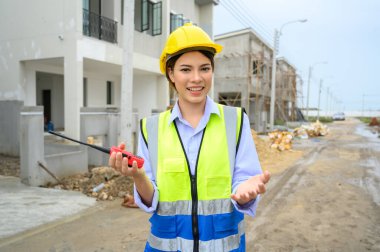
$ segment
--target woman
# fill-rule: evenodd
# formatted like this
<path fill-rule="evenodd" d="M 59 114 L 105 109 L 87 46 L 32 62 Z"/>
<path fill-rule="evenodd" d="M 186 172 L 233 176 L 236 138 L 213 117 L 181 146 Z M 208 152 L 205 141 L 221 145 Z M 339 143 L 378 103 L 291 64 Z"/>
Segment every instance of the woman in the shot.
<path fill-rule="evenodd" d="M 160 69 L 179 96 L 172 110 L 142 120 L 138 154 L 145 159 L 145 166 L 139 170 L 136 163 L 128 168 L 128 160 L 119 153 L 113 153 L 108 163 L 123 174 L 132 177 L 135 183 L 135 199 L 138 206 L 147 212 L 154 213 L 150 219 L 151 231 L 144 251 L 245 251 L 244 214 L 254 216 L 259 194 L 265 193 L 265 184 L 271 179 L 268 172 L 262 173 L 254 143 L 251 134 L 249 120 L 240 108 L 229 107 L 214 103 L 207 95 L 211 87 L 214 67 L 214 55 L 222 50 L 221 46 L 214 43 L 202 29 L 191 24 L 187 24 L 177 29 L 170 35 L 160 58 Z M 124 143 L 119 148 L 124 149 Z"/>

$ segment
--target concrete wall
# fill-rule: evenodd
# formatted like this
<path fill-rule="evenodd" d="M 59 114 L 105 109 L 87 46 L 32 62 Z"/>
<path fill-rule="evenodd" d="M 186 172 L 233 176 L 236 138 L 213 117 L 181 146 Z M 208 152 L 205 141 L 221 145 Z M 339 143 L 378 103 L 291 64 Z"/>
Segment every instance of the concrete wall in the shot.
<path fill-rule="evenodd" d="M 136 142 L 139 128 L 139 120 L 137 110 L 134 111 L 133 115 L 132 130 L 134 137 L 133 139 L 120 139 L 120 111 L 116 108 L 87 108 L 81 108 L 81 135 L 80 140 L 86 143 L 89 137 L 95 141 L 92 144 L 105 147 L 117 146 L 121 142 L 129 141 L 134 143 Z M 107 165 L 109 156 L 99 151 L 92 148 L 88 148 L 88 164 L 94 166 Z M 128 151 L 136 152 L 136 149 Z"/>
<path fill-rule="evenodd" d="M 0 92 L 0 100 L 22 100 L 25 98 L 26 80 L 22 73 L 20 61 L 36 59 L 62 57 L 65 52 L 67 44 L 59 39 L 60 34 L 66 37 L 75 37 L 76 32 L 81 30 L 81 22 L 78 22 L 78 18 L 82 18 L 77 9 L 76 1 L 67 1 L 53 0 L 48 2 L 49 10 L 46 9 L 47 4 L 46 0 L 27 1 L 17 0 L 5 0 L 1 2 L 0 15 L 0 30 L 2 30 L 0 44 L 0 57 L 3 64 L 0 68 L 0 81 L 1 85 Z"/>
<path fill-rule="evenodd" d="M 76 144 L 70 145 L 72 143 L 63 143 L 59 144 L 55 144 L 56 145 L 54 148 L 54 144 L 45 144 L 45 149 L 56 148 L 57 154 L 48 154 L 44 156 L 46 166 L 56 177 L 60 178 L 65 177 L 76 174 L 88 172 L 87 148 Z M 45 184 L 49 182 L 56 183 L 56 181 L 46 172 L 39 167 L 40 170 L 42 170 L 41 179 L 41 184 Z"/>
<path fill-rule="evenodd" d="M 87 154 L 87 149 L 75 143 L 68 142 L 54 136 L 52 137 L 47 136 L 47 142 L 45 139 L 43 129 L 43 107 L 39 106 L 35 107 L 22 107 L 19 114 L 20 118 L 20 180 L 27 185 L 36 186 L 44 185 L 49 182 L 56 183 L 55 179 L 39 166 L 38 162 L 42 163 L 45 167 L 57 177 L 64 177 L 78 173 L 82 173 L 88 171 Z"/>
<path fill-rule="evenodd" d="M 15 100 L 13 101 L 0 101 L 0 153 L 12 156 L 19 156 L 20 126 L 20 112 L 23 106 L 23 102 Z"/>

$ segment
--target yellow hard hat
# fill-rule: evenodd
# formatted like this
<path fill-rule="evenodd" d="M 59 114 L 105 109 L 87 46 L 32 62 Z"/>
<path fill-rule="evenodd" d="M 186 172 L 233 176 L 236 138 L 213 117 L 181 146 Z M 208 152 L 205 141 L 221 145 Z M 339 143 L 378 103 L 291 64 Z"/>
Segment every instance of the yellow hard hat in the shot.
<path fill-rule="evenodd" d="M 187 49 L 201 50 L 203 49 L 210 50 L 216 54 L 222 50 L 222 46 L 213 42 L 205 31 L 204 32 L 201 28 L 190 23 L 187 23 L 180 27 L 179 27 L 169 35 L 164 48 L 160 57 L 160 70 L 164 75 L 166 71 L 166 63 L 169 58 Z"/>

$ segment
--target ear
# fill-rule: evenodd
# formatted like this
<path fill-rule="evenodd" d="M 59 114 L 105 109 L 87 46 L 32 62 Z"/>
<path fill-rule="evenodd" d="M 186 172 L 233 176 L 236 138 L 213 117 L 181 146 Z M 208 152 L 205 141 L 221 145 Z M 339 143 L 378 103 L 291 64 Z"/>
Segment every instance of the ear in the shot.
<path fill-rule="evenodd" d="M 172 68 L 168 68 L 167 71 L 168 71 L 168 75 L 172 83 L 175 83 L 174 78 L 174 73 Z"/>

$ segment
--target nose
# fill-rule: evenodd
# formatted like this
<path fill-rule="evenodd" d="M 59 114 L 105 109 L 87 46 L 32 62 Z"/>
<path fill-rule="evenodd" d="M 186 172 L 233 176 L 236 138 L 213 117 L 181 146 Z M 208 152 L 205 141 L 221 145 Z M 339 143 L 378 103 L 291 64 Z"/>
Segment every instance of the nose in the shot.
<path fill-rule="evenodd" d="M 201 72 L 198 70 L 194 70 L 193 73 L 192 77 L 192 81 L 196 83 L 200 82 L 202 79 Z"/>

